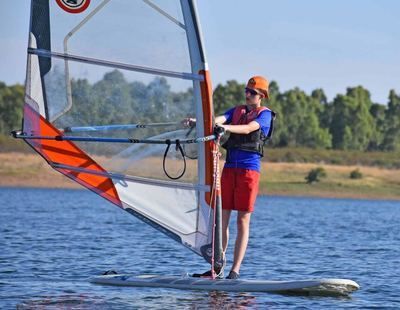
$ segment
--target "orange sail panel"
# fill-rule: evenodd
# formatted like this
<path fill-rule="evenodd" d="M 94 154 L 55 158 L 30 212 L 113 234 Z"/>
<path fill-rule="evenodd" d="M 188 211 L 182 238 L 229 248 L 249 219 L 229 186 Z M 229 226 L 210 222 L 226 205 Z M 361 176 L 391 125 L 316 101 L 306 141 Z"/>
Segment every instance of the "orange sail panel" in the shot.
<path fill-rule="evenodd" d="M 30 145 L 48 161 L 50 165 L 55 163 L 73 167 L 81 168 L 97 172 L 106 173 L 106 171 L 90 157 L 79 148 L 72 141 L 62 141 L 41 139 L 39 140 L 26 140 Z M 117 192 L 111 179 L 107 177 L 90 173 L 90 174 L 82 172 L 72 171 L 67 169 L 55 168 L 58 171 L 117 205 L 123 207 L 117 193 Z M 35 134 L 39 136 L 48 136 L 52 137 L 62 135 L 62 133 L 34 110 L 27 104 L 25 104 L 24 111 L 25 122 L 36 123 Z M 40 121 L 36 122 L 37 118 Z"/>

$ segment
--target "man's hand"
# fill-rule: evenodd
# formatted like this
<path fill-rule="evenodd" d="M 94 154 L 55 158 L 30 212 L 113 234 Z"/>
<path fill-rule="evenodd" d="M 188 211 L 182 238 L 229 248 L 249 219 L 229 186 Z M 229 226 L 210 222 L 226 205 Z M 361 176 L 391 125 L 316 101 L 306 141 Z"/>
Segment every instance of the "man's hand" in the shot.
<path fill-rule="evenodd" d="M 214 127 L 214 134 L 219 135 L 217 136 L 221 136 L 225 134 L 225 129 L 223 125 L 216 124 Z"/>
<path fill-rule="evenodd" d="M 186 118 L 182 121 L 182 125 L 186 127 L 195 127 L 196 125 L 196 119 L 194 118 Z"/>

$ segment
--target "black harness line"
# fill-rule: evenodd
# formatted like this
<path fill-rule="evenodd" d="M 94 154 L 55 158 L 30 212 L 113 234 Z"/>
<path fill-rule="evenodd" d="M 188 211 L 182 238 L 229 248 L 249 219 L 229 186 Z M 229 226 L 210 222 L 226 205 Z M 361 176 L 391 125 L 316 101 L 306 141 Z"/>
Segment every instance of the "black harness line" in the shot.
<path fill-rule="evenodd" d="M 163 160 L 163 170 L 166 176 L 171 179 L 173 180 L 177 180 L 179 179 L 185 174 L 187 165 L 186 162 L 186 158 L 185 153 L 183 149 L 179 139 L 175 140 L 176 147 L 175 148 L 177 152 L 179 150 L 182 156 L 183 160 L 183 169 L 181 173 L 177 176 L 172 176 L 167 172 L 166 167 L 166 158 L 170 148 L 171 144 L 171 140 L 169 139 L 168 138 L 165 142 L 167 145 L 167 147 L 164 153 Z"/>

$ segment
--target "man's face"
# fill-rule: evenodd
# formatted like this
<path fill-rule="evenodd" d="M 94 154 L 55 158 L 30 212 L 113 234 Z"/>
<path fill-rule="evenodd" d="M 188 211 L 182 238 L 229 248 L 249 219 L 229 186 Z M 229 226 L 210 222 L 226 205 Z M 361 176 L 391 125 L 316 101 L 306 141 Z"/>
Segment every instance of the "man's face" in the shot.
<path fill-rule="evenodd" d="M 252 105 L 256 105 L 261 103 L 261 99 L 263 98 L 263 95 L 256 90 L 254 89 L 249 88 L 245 88 L 246 103 Z"/>

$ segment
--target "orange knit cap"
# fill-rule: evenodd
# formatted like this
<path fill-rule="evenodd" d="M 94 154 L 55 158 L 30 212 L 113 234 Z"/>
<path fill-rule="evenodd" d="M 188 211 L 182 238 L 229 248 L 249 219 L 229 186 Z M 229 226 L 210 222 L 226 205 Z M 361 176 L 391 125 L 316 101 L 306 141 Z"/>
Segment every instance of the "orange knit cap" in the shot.
<path fill-rule="evenodd" d="M 268 100 L 269 97 L 269 92 L 268 87 L 269 89 L 269 84 L 268 80 L 261 76 L 255 76 L 251 78 L 250 78 L 248 82 L 246 87 L 248 88 L 255 89 L 263 93 Z"/>

